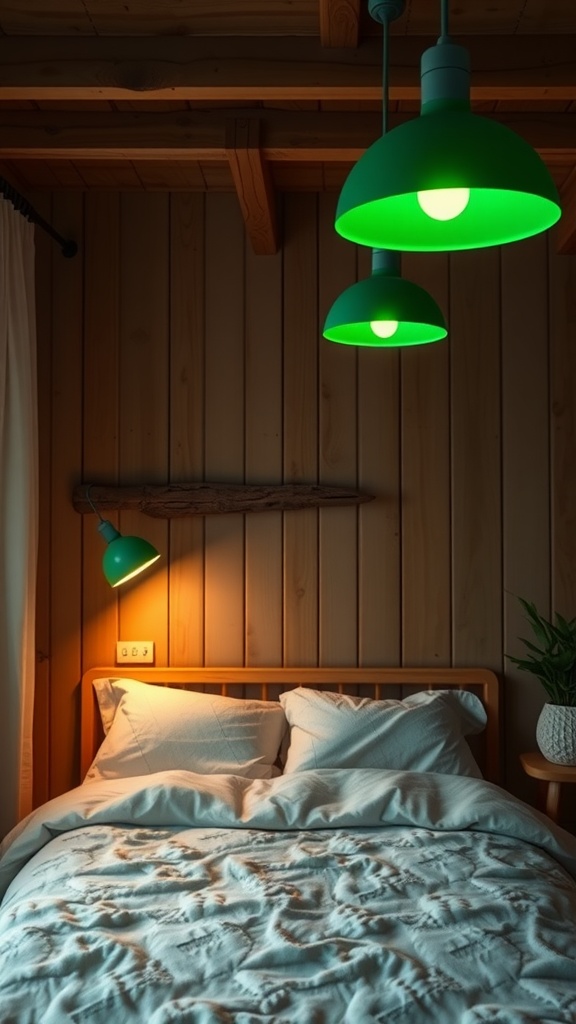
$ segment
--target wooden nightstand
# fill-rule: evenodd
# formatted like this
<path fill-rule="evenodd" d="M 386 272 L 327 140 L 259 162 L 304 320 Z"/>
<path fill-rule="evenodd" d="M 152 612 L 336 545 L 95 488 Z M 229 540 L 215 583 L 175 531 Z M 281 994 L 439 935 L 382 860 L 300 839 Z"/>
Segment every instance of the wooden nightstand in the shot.
<path fill-rule="evenodd" d="M 545 812 L 553 821 L 557 823 L 561 788 L 562 783 L 571 784 L 576 784 L 576 766 L 557 765 L 549 761 L 539 752 L 521 753 L 520 758 L 524 771 L 530 776 L 539 780 L 547 785 L 544 808 Z"/>

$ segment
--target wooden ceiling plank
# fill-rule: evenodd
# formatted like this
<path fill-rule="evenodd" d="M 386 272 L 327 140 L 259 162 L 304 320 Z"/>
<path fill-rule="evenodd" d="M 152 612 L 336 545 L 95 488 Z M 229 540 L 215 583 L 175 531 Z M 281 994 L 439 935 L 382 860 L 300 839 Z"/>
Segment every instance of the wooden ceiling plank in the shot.
<path fill-rule="evenodd" d="M 160 114 L 123 111 L 73 113 L 65 111 L 21 111 L 13 112 L 2 110 L 0 114 L 0 121 L 7 129 L 6 138 L 0 140 L 0 150 L 7 159 L 11 150 L 22 159 L 89 159 L 101 161 L 144 159 L 188 159 L 225 160 L 225 118 L 220 113 L 182 112 L 175 114 Z"/>
<path fill-rule="evenodd" d="M 318 35 L 318 0 L 194 0 L 50 0 L 6 0 L 0 6 L 0 28 L 9 35 L 25 34 L 92 33 L 107 35 L 145 34 L 150 35 L 295 35 Z M 574 24 L 573 0 L 499 0 L 491 3 L 463 3 L 451 5 L 450 30 L 455 37 L 471 32 L 496 34 L 569 32 Z M 408 0 L 404 14 L 391 24 L 391 34 L 438 34 L 440 17 L 438 4 L 428 0 Z M 370 18 L 365 1 L 362 5 L 362 35 L 376 35 L 380 27 Z"/>
<path fill-rule="evenodd" d="M 120 101 L 115 101 L 112 105 L 114 109 L 123 110 L 134 110 L 156 112 L 160 112 L 189 109 L 188 102 L 182 101 L 143 100 L 138 103 L 132 100 L 124 100 Z"/>
<path fill-rule="evenodd" d="M 174 163 L 166 163 L 158 161 L 141 161 L 136 164 L 138 175 L 145 189 L 149 191 L 183 191 L 206 192 L 206 184 L 198 163 L 181 161 Z"/>
<path fill-rule="evenodd" d="M 199 167 L 205 182 L 205 190 L 209 192 L 234 192 L 235 188 L 228 161 L 224 162 L 200 162 Z"/>
<path fill-rule="evenodd" d="M 81 0 L 60 0 L 56 3 L 38 3 L 38 0 L 17 0 L 9 5 L 3 4 L 0 15 L 3 30 L 11 37 L 18 34 L 62 35 L 68 33 L 73 37 L 80 35 L 94 35 L 96 31 L 92 21 Z"/>
<path fill-rule="evenodd" d="M 49 161 L 41 160 L 26 160 L 18 165 L 18 173 L 20 178 L 24 183 L 24 188 L 19 190 L 26 196 L 29 190 L 38 188 L 45 189 L 56 190 L 61 188 L 59 180 L 55 174 L 52 166 Z M 11 183 L 16 184 L 14 177 Z"/>
<path fill-rule="evenodd" d="M 569 106 L 569 101 L 563 100 L 540 100 L 537 105 L 538 113 L 555 112 L 566 112 Z M 493 109 L 498 112 L 526 112 L 526 105 L 525 101 L 519 100 L 500 100 L 494 104 Z"/>
<path fill-rule="evenodd" d="M 251 35 L 268 35 L 272 29 L 275 34 L 317 34 L 314 0 L 250 0 L 249 4 L 234 0 L 129 0 L 83 0 L 98 34 L 124 35 L 133 31 L 150 35 L 212 35 L 216 34 Z"/>
<path fill-rule="evenodd" d="M 222 37 L 83 37 L 0 37 L 0 100 L 192 100 L 379 100 L 382 93 L 380 39 L 367 39 L 358 49 L 322 47 L 317 39 Z M 471 51 L 473 100 L 576 100 L 576 36 L 527 35 L 514 37 L 514 45 L 505 37 L 471 36 L 458 40 Z M 436 41 L 431 37 L 397 36 L 390 59 L 390 100 L 417 100 L 420 94 L 419 67 L 422 50 Z"/>
<path fill-rule="evenodd" d="M 87 188 L 107 190 L 119 190 L 142 191 L 142 184 L 132 164 L 128 161 L 116 159 L 111 161 L 83 160 L 76 163 L 76 168 L 83 179 Z"/>
<path fill-rule="evenodd" d="M 324 184 L 323 165 L 319 163 L 310 164 L 303 162 L 298 164 L 294 163 L 288 164 L 275 163 L 270 165 L 274 183 L 278 191 L 303 192 L 324 192 Z"/>
<path fill-rule="evenodd" d="M 338 48 L 357 48 L 359 39 L 360 7 L 360 0 L 319 0 L 320 41 L 323 47 Z"/>
<path fill-rule="evenodd" d="M 558 253 L 568 255 L 576 254 L 576 167 L 574 167 L 560 188 L 560 196 L 563 213 L 561 218 L 555 229 L 556 235 L 556 245 Z"/>
<path fill-rule="evenodd" d="M 19 166 L 14 164 L 10 161 L 0 161 L 0 176 L 4 178 L 11 186 L 24 195 L 29 186 L 27 181 L 22 176 Z"/>
<path fill-rule="evenodd" d="M 65 189 L 85 189 L 85 183 L 81 175 L 76 166 L 73 162 L 65 160 L 46 161 L 46 167 L 54 177 L 58 180 L 60 188 Z"/>
<path fill-rule="evenodd" d="M 86 102 L 81 100 L 70 100 L 48 101 L 41 99 L 37 99 L 33 104 L 35 109 L 40 109 L 78 111 L 86 111 Z M 90 108 L 92 111 L 99 110 L 110 110 L 114 109 L 114 104 L 107 100 L 94 100 L 90 102 Z"/>
<path fill-rule="evenodd" d="M 297 110 L 319 110 L 321 105 L 319 100 L 285 100 L 263 100 L 261 106 L 268 109 Z"/>
<path fill-rule="evenodd" d="M 247 232 L 250 238 L 255 255 L 274 255 L 279 249 L 275 194 L 269 168 L 260 148 L 260 121 L 254 117 L 247 119 L 228 119 L 226 126 L 226 151 Z"/>
<path fill-rule="evenodd" d="M 225 135 L 226 111 L 208 112 L 196 111 L 158 114 L 114 111 L 80 115 L 63 111 L 0 111 L 0 155 L 2 159 L 17 159 L 170 160 L 224 161 L 229 156 Z M 300 112 L 260 110 L 256 117 L 248 110 L 243 114 L 247 121 L 260 120 L 262 130 L 261 151 L 253 145 L 248 146 L 251 160 L 350 162 L 357 160 L 381 133 L 380 115 L 372 112 Z M 546 158 L 553 160 L 576 153 L 576 114 L 512 113 L 493 114 L 493 119 L 517 132 Z M 390 129 L 410 118 L 399 112 L 390 116 Z M 266 175 L 254 165 L 249 173 Z M 234 109 L 229 116 L 234 120 L 242 120 Z"/>

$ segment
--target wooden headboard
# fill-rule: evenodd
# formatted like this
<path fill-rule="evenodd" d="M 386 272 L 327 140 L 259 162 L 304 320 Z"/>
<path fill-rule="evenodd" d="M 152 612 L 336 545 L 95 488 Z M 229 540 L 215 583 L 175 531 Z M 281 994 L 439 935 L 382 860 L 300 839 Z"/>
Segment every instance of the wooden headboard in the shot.
<path fill-rule="evenodd" d="M 501 766 L 499 696 L 499 679 L 491 670 L 476 668 L 375 668 L 263 667 L 171 667 L 109 666 L 89 669 L 82 677 L 81 706 L 81 778 L 85 775 L 103 738 L 101 723 L 92 681 L 97 678 L 130 678 L 153 684 L 187 688 L 231 696 L 264 699 L 277 699 L 278 693 L 290 687 L 306 686 L 379 698 L 390 697 L 400 698 L 418 690 L 456 688 L 472 690 L 481 698 L 487 711 L 487 726 L 473 752 L 487 780 L 499 783 Z"/>

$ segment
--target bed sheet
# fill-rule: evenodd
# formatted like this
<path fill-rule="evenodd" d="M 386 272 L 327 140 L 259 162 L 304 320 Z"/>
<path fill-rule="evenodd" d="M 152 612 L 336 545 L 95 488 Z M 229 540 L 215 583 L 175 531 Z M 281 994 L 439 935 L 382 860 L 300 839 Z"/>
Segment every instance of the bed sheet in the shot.
<path fill-rule="evenodd" d="M 572 1024 L 576 1019 L 576 840 L 497 787 L 476 779 L 367 770 L 326 770 L 259 781 L 177 772 L 84 786 L 44 806 L 9 836 L 0 861 L 0 879 L 5 893 L 0 912 L 0 1021 L 4 1024 L 132 1024 L 362 1024 L 370 1022 L 490 1024 Z"/>

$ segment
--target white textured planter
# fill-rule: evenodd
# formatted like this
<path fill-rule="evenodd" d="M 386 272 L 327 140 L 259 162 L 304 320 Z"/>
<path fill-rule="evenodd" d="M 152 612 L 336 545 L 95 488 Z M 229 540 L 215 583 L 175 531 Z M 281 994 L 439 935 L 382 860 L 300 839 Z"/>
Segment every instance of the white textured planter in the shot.
<path fill-rule="evenodd" d="M 576 765 L 576 707 L 556 705 L 546 703 L 542 710 L 537 723 L 536 732 L 536 738 L 539 749 L 546 759 L 555 764 L 568 765 Z"/>

